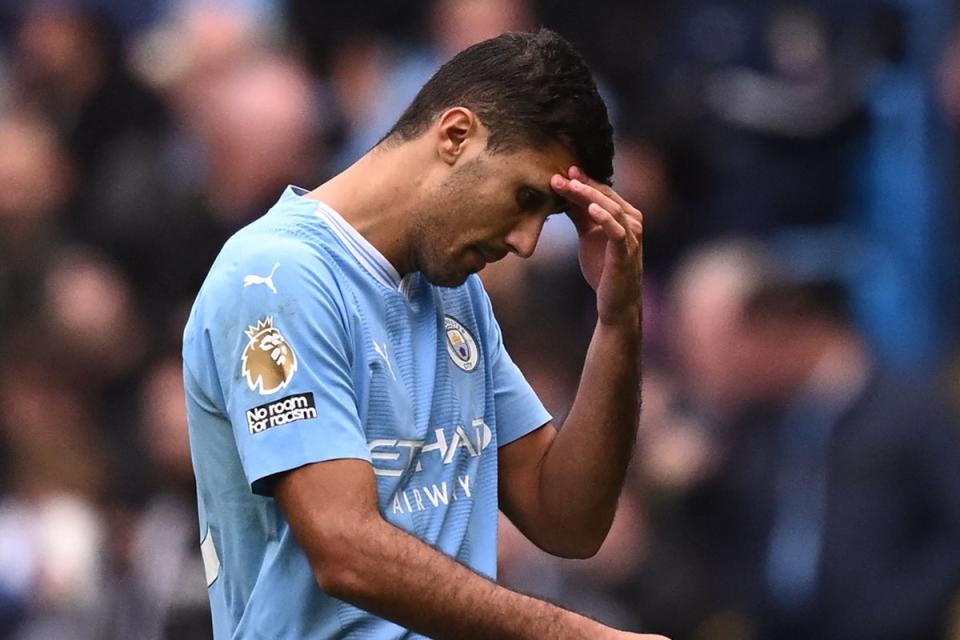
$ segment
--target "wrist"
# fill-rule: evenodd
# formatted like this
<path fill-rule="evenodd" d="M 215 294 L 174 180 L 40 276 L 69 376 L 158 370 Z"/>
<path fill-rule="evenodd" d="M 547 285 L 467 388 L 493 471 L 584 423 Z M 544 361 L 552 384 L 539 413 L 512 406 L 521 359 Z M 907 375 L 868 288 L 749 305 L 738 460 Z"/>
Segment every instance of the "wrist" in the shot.
<path fill-rule="evenodd" d="M 639 335 L 642 323 L 642 308 L 640 304 L 636 304 L 626 309 L 613 313 L 599 314 L 598 319 L 598 327 L 612 331 Z"/>

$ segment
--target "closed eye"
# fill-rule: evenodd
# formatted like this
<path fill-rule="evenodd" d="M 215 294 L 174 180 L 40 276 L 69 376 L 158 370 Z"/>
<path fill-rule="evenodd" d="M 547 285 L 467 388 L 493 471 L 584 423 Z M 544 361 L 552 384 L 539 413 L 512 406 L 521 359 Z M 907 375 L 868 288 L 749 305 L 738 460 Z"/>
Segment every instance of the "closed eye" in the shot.
<path fill-rule="evenodd" d="M 546 195 L 542 192 L 531 187 L 522 187 L 518 190 L 516 198 L 517 203 L 521 211 L 529 212 L 539 210 L 546 202 Z"/>
<path fill-rule="evenodd" d="M 564 198 L 555 192 L 552 192 L 550 209 L 551 215 L 565 212 L 569 206 L 569 202 Z"/>

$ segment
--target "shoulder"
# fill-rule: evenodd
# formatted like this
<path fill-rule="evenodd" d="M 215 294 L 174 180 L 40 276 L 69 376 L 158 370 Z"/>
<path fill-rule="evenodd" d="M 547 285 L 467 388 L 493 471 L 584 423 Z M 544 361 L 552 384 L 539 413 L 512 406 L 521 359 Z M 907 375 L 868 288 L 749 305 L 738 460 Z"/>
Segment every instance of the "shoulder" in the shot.
<path fill-rule="evenodd" d="M 219 299 L 223 295 L 228 303 L 235 304 L 249 298 L 257 299 L 268 295 L 292 298 L 304 293 L 336 289 L 338 267 L 326 247 L 297 236 L 272 230 L 250 227 L 235 234 L 226 244 L 211 269 L 200 293 L 200 297 Z"/>
<path fill-rule="evenodd" d="M 344 278 L 338 276 L 339 266 L 324 246 L 297 236 L 251 226 L 234 235 L 226 244 L 210 271 L 197 297 L 185 332 L 234 333 L 237 326 L 255 325 L 257 320 L 271 316 L 276 321 L 285 319 L 285 324 L 303 324 L 305 332 L 309 327 L 323 326 L 330 330 L 347 328 L 347 296 L 342 290 Z"/>

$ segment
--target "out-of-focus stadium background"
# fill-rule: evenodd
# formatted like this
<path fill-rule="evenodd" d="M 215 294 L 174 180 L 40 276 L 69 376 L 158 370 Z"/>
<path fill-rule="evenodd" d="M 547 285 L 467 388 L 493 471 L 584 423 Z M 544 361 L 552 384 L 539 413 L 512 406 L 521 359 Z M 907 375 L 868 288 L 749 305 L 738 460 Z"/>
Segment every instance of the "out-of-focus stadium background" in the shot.
<path fill-rule="evenodd" d="M 597 558 L 580 562 L 555 560 L 536 551 L 503 522 L 501 581 L 627 628 L 671 634 L 674 640 L 915 640 L 960 638 L 960 453 L 952 410 L 959 396 L 960 258 L 955 178 L 960 99 L 960 36 L 952 3 L 942 0 L 759 1 L 755 0 L 432 0 L 311 1 L 3 0 L 0 11 L 0 637 L 21 639 L 210 638 L 180 377 L 179 338 L 192 298 L 224 239 L 267 209 L 289 182 L 312 188 L 358 157 L 381 136 L 438 64 L 461 48 L 502 31 L 549 25 L 577 44 L 600 79 L 617 129 L 616 188 L 646 213 L 645 401 L 635 461 L 613 532 Z M 507 259 L 484 272 L 509 348 L 554 415 L 562 418 L 571 401 L 594 318 L 593 297 L 578 274 L 575 235 L 566 219 L 549 221 L 534 259 Z"/>

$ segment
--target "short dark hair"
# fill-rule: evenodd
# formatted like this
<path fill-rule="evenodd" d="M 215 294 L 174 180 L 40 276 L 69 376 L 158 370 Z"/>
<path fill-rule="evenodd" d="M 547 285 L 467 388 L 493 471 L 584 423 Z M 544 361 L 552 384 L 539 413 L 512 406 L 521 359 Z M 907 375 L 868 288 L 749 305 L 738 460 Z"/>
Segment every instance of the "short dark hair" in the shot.
<path fill-rule="evenodd" d="M 833 279 L 817 279 L 792 281 L 787 279 L 780 279 L 761 284 L 748 298 L 744 306 L 744 316 L 748 321 L 783 320 L 794 323 L 812 320 L 829 323 L 836 326 L 849 327 L 854 324 L 854 316 L 851 304 L 849 291 L 843 282 Z"/>
<path fill-rule="evenodd" d="M 509 32 L 469 47 L 441 67 L 423 87 L 384 139 L 410 140 L 421 136 L 444 110 L 457 106 L 468 107 L 491 132 L 487 148 L 492 152 L 513 150 L 526 146 L 542 147 L 554 143 L 561 143 L 573 154 L 579 166 L 594 179 L 609 183 L 613 172 L 613 131 L 604 102 L 584 60 L 569 42 L 551 30 L 541 29 L 535 33 Z"/>

